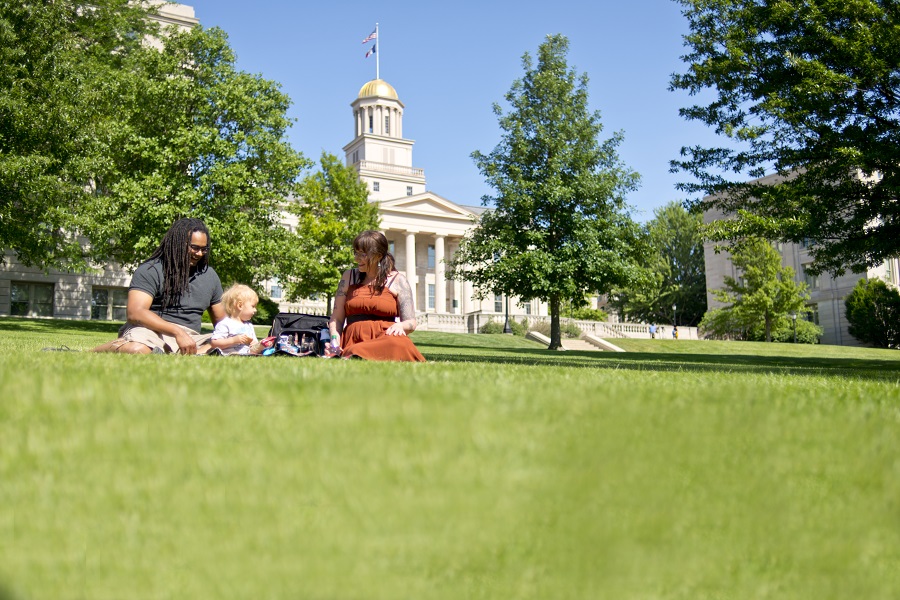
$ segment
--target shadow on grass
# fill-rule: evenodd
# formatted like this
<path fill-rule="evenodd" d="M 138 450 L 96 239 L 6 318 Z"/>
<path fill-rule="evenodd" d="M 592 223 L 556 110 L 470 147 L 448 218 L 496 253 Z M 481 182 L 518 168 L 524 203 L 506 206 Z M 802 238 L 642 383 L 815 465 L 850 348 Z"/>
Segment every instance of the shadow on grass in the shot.
<path fill-rule="evenodd" d="M 18 600 L 18 596 L 14 594 L 12 590 L 6 586 L 0 581 L 0 600 Z"/>
<path fill-rule="evenodd" d="M 420 349 L 428 360 L 438 362 L 483 363 L 558 367 L 646 370 L 670 372 L 726 372 L 803 375 L 835 375 L 856 377 L 881 381 L 900 381 L 900 369 L 897 362 L 878 360 L 743 355 L 642 353 L 638 352 L 620 353 L 570 350 L 562 352 L 539 349 L 517 349 L 511 348 L 485 349 L 480 352 L 474 352 L 471 346 L 444 344 L 420 344 Z"/>
<path fill-rule="evenodd" d="M 122 323 L 113 321 L 66 320 L 54 319 L 40 319 L 13 317 L 0 317 L 0 331 L 29 332 L 52 334 L 61 330 L 92 333 L 108 333 L 115 337 Z"/>

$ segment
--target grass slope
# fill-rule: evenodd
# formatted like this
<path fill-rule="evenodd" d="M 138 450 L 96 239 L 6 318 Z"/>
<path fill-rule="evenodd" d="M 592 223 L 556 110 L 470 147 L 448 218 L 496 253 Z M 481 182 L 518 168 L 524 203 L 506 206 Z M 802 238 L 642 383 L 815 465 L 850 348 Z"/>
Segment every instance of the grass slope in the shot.
<path fill-rule="evenodd" d="M 628 353 L 552 352 L 519 337 L 416 332 L 414 339 L 430 362 L 413 365 L 283 358 L 142 357 L 37 351 L 60 343 L 83 350 L 115 336 L 114 325 L 0 319 L 0 552 L 0 599 L 113 598 L 799 598 L 900 598 L 900 353 L 865 349 L 676 341 L 636 341 Z"/>

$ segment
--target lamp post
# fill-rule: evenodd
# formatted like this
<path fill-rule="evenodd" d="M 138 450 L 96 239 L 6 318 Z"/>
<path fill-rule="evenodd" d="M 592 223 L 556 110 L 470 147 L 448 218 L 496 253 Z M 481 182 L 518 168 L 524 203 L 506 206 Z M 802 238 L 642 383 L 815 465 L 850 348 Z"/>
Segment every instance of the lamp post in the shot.
<path fill-rule="evenodd" d="M 796 327 L 797 321 L 797 316 L 798 316 L 796 312 L 792 312 L 790 316 L 791 316 L 793 323 L 793 343 L 796 344 L 797 342 L 797 331 Z"/>
<path fill-rule="evenodd" d="M 672 309 L 673 307 L 673 326 L 677 328 L 677 305 L 673 303 Z"/>
<path fill-rule="evenodd" d="M 511 334 L 512 331 L 509 320 L 509 300 L 508 295 L 505 295 L 505 323 L 503 331 L 504 334 Z"/>

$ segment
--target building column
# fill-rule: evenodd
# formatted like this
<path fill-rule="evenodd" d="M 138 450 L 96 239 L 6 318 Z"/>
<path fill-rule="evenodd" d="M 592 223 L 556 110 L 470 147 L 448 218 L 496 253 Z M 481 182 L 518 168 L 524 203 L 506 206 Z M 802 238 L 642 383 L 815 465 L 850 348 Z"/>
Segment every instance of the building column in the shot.
<path fill-rule="evenodd" d="M 446 304 L 446 282 L 444 258 L 445 256 L 445 236 L 439 234 L 435 236 L 435 311 L 439 313 L 444 313 L 448 312 Z"/>
<path fill-rule="evenodd" d="M 467 280 L 463 280 L 461 304 L 463 314 L 468 314 L 474 310 L 473 301 L 473 286 L 471 282 Z"/>
<path fill-rule="evenodd" d="M 416 290 L 417 286 L 416 263 L 416 250 L 415 233 L 406 232 L 406 274 L 411 290 L 414 301 L 417 307 L 417 311 L 421 310 L 418 304 Z"/>

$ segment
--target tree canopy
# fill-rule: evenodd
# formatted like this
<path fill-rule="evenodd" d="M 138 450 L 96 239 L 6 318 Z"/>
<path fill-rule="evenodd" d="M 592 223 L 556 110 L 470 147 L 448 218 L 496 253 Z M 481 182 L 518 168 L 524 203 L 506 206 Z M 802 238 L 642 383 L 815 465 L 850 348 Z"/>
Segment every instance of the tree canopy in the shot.
<path fill-rule="evenodd" d="M 551 316 L 551 349 L 560 348 L 559 312 L 564 301 L 580 304 L 588 293 L 604 293 L 639 276 L 638 261 L 645 248 L 625 201 L 625 194 L 637 187 L 639 176 L 621 163 L 616 150 L 623 138 L 621 132 L 602 142 L 597 139 L 602 129 L 599 113 L 588 110 L 588 76 L 578 74 L 567 65 L 568 39 L 554 34 L 539 46 L 536 66 L 527 52 L 523 58 L 524 78 L 515 81 L 505 97 L 511 108 L 506 114 L 498 104 L 493 105 L 502 133 L 500 143 L 488 154 L 473 152 L 475 163 L 497 195 L 483 197 L 483 204 L 489 207 L 450 261 L 449 274 L 474 282 L 478 294 L 501 293 L 548 302 Z"/>
<path fill-rule="evenodd" d="M 14 44 L 1 50 L 14 59 L 0 68 L 0 123 L 4 135 L 0 137 L 0 244 L 13 249 L 25 264 L 76 269 L 111 260 L 130 267 L 146 258 L 175 219 L 188 216 L 204 219 L 212 234 L 212 262 L 225 283 L 236 281 L 252 284 L 276 274 L 279 256 L 292 237 L 280 224 L 281 207 L 310 163 L 286 142 L 289 100 L 277 83 L 239 71 L 224 32 L 195 26 L 190 32 L 157 34 L 162 49 L 146 44 L 146 35 L 155 31 L 144 4 L 115 0 L 15 4 L 7 3 L 0 24 L 0 37 Z"/>
<path fill-rule="evenodd" d="M 699 323 L 707 309 L 704 253 L 701 232 L 702 221 L 700 215 L 690 213 L 677 201 L 654 210 L 654 217 L 644 227 L 650 248 L 649 258 L 646 263 L 648 272 L 647 276 L 627 287 L 617 289 L 610 295 L 610 302 L 628 320 L 651 323 L 667 323 L 676 317 L 678 324 L 694 326 Z M 673 305 L 678 307 L 673 313 Z"/>
<path fill-rule="evenodd" d="M 320 159 L 321 170 L 306 176 L 298 187 L 299 201 L 290 205 L 289 210 L 299 218 L 290 263 L 282 266 L 281 278 L 286 287 L 288 295 L 291 299 L 307 298 L 317 294 L 325 295 L 330 313 L 330 301 L 344 270 L 354 265 L 352 241 L 361 231 L 378 229 L 380 218 L 377 204 L 368 202 L 368 188 L 359 178 L 356 170 L 345 165 L 334 155 L 323 152 Z"/>
<path fill-rule="evenodd" d="M 0 247 L 13 249 L 24 264 L 78 268 L 87 265 L 84 246 L 75 234 L 88 224 L 85 207 L 94 197 L 85 187 L 93 175 L 104 168 L 111 155 L 109 142 L 120 112 L 120 92 L 130 58 L 144 51 L 142 39 L 158 30 L 154 21 L 147 18 L 148 10 L 126 0 L 99 0 L 89 3 L 65 2 L 23 2 L 16 0 L 0 0 Z"/>
<path fill-rule="evenodd" d="M 681 109 L 683 117 L 709 125 L 730 142 L 722 147 L 686 147 L 673 167 L 694 175 L 696 182 L 680 184 L 683 191 L 716 195 L 709 203 L 736 217 L 715 223 L 708 234 L 717 240 L 756 236 L 789 242 L 812 241 L 813 271 L 861 272 L 900 252 L 900 4 L 883 0 L 801 0 L 797 1 L 723 0 L 678 0 L 688 21 L 686 72 L 672 76 L 671 86 L 712 100 Z M 745 181 L 769 174 L 779 175 L 762 181 Z"/>

